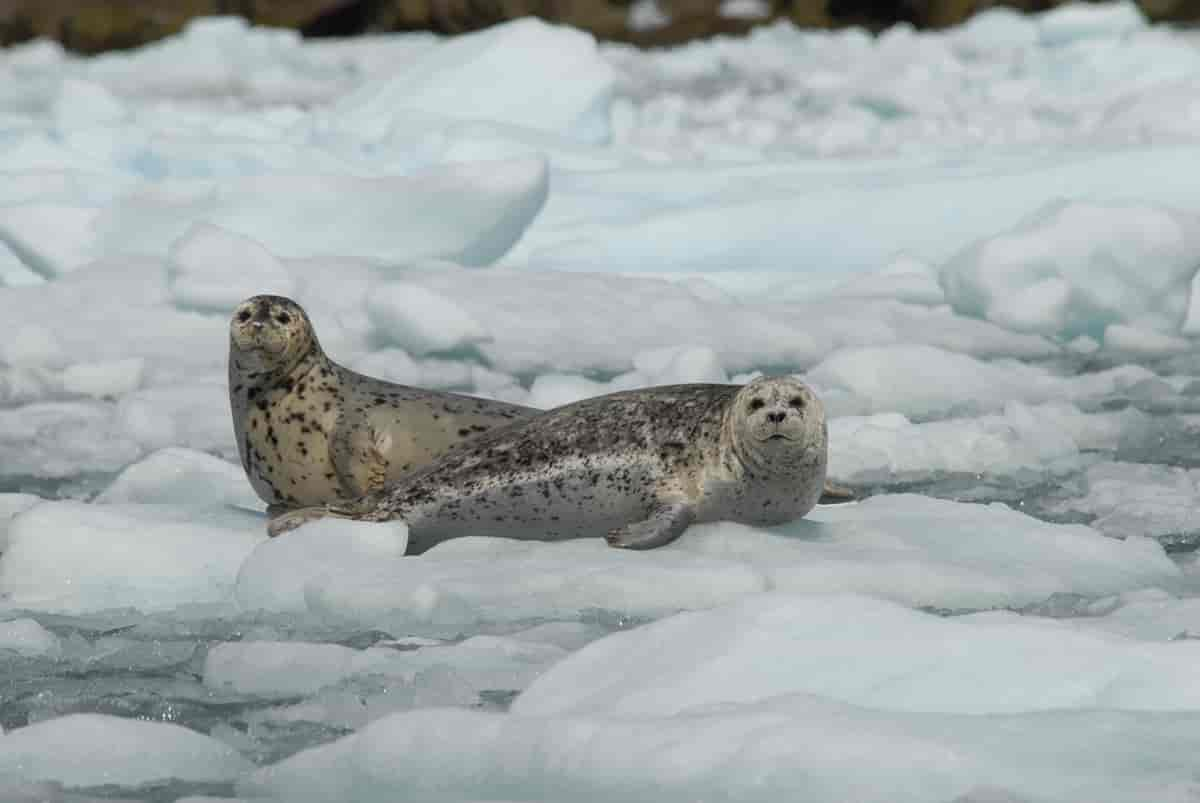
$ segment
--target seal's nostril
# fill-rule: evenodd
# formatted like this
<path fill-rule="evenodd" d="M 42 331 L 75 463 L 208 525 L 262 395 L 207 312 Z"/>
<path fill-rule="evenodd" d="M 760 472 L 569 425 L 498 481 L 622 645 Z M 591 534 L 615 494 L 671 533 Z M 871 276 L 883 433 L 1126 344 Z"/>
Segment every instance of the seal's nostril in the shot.
<path fill-rule="evenodd" d="M 786 417 L 786 412 L 772 412 L 767 414 L 767 417 L 770 422 L 776 423 L 780 423 L 784 421 Z"/>

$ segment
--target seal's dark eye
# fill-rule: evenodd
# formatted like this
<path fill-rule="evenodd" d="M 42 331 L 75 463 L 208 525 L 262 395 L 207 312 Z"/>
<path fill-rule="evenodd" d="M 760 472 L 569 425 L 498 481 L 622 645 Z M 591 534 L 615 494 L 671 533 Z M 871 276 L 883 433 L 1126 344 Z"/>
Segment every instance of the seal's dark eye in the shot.
<path fill-rule="evenodd" d="M 280 312 L 276 317 L 277 322 L 283 325 L 290 323 L 291 317 L 285 312 Z"/>
<path fill-rule="evenodd" d="M 789 403 L 789 406 L 795 409 L 803 409 L 806 403 L 803 397 L 798 396 L 792 398 Z"/>
<path fill-rule="evenodd" d="M 753 411 L 759 410 L 765 406 L 765 402 L 760 398 L 754 398 L 749 404 L 749 409 Z"/>
<path fill-rule="evenodd" d="M 251 313 L 247 310 L 243 310 L 238 313 L 237 318 L 238 321 L 243 323 L 247 321 L 251 318 Z"/>

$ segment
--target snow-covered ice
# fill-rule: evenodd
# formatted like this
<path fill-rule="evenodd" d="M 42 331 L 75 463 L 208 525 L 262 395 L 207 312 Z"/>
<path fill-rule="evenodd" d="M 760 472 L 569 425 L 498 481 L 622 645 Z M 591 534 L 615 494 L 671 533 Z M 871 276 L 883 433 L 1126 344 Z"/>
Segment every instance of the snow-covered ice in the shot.
<path fill-rule="evenodd" d="M 1193 679 L 1200 625 L 1200 360 L 1200 189 L 1189 167 L 1200 159 L 1200 51 L 1194 34 L 1147 24 L 1133 3 L 1071 4 L 1034 16 L 994 7 L 947 31 L 801 31 L 784 22 L 674 48 L 641 51 L 529 18 L 453 39 L 421 34 L 313 41 L 228 18 L 207 18 L 150 47 L 81 59 L 44 40 L 0 50 L 0 795 L 15 800 L 543 800 L 1194 801 L 1200 694 Z M 773 529 L 710 523 L 651 553 L 617 552 L 598 540 L 548 544 L 465 537 L 407 558 L 405 526 L 324 519 L 274 541 L 238 461 L 225 384 L 228 313 L 246 295 L 285 293 L 306 306 L 325 350 L 342 364 L 386 379 L 546 408 L 614 390 L 678 382 L 741 382 L 762 373 L 797 373 L 816 388 L 830 413 L 830 475 L 867 497 Z M 640 28 L 666 22 L 665 5 L 638 1 L 628 13 Z M 724 2 L 725 16 L 759 16 L 762 3 Z"/>

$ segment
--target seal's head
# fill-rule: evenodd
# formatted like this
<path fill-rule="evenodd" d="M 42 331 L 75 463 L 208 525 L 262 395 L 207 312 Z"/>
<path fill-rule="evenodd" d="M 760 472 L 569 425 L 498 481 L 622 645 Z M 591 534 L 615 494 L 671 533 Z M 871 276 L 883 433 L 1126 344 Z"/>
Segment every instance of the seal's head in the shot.
<path fill-rule="evenodd" d="M 251 376 L 258 375 L 280 376 L 287 373 L 311 350 L 317 346 L 315 333 L 307 316 L 299 304 L 284 296 L 256 295 L 242 302 L 233 313 L 230 328 L 231 358 L 236 359 L 238 369 Z"/>
<path fill-rule="evenodd" d="M 728 418 L 731 438 L 739 455 L 749 464 L 770 470 L 781 470 L 810 466 L 825 455 L 827 439 L 824 409 L 819 399 L 809 387 L 793 377 L 763 377 L 754 380 L 741 388 L 735 397 Z"/>

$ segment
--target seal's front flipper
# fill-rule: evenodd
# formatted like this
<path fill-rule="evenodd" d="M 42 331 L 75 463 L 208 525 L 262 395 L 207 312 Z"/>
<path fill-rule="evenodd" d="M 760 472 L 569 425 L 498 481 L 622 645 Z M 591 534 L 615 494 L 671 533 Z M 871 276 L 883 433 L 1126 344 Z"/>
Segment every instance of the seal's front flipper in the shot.
<path fill-rule="evenodd" d="M 383 489 L 386 482 L 389 464 L 386 456 L 392 444 L 389 433 L 377 431 L 363 416 L 341 414 L 338 420 L 335 434 L 330 441 L 331 460 L 344 498 L 352 498 Z"/>
<path fill-rule="evenodd" d="M 853 501 L 857 498 L 855 494 L 851 489 L 837 485 L 827 480 L 824 485 L 818 504 L 826 505 L 833 504 L 839 504 Z"/>
<path fill-rule="evenodd" d="M 695 517 L 693 508 L 686 503 L 681 502 L 663 506 L 654 511 L 649 518 L 611 530 L 606 537 L 608 544 L 613 547 L 640 550 L 648 550 L 668 544 L 680 536 Z"/>

